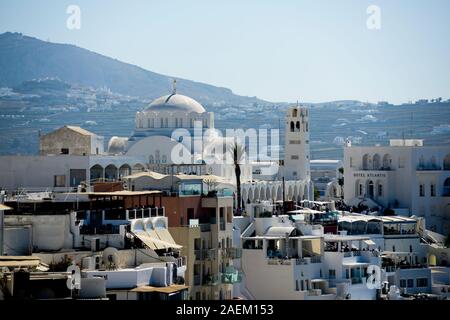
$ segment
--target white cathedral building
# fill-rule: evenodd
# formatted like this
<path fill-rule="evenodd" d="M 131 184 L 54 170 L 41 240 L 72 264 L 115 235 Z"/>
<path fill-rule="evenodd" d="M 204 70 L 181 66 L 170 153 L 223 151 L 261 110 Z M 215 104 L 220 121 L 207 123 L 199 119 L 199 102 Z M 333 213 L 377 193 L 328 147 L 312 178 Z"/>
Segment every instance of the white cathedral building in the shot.
<path fill-rule="evenodd" d="M 206 111 L 200 103 L 187 96 L 177 93 L 174 82 L 173 93 L 157 98 L 142 110 L 136 113 L 135 129 L 129 138 L 116 136 L 111 138 L 106 153 L 91 141 L 102 141 L 102 137 L 78 127 L 66 126 L 41 137 L 40 156 L 2 156 L 0 163 L 0 188 L 13 190 L 21 188 L 62 190 L 75 187 L 82 182 L 89 183 L 97 179 L 118 180 L 130 174 L 141 171 L 153 171 L 164 174 L 216 175 L 235 185 L 236 181 L 233 162 L 224 161 L 235 139 L 219 135 L 214 127 L 214 113 Z M 285 200 L 294 200 L 313 199 L 313 188 L 310 177 L 309 160 L 309 128 L 308 109 L 296 105 L 287 109 L 285 136 L 285 160 L 267 162 L 241 161 L 241 180 L 242 202 L 247 203 L 268 200 L 273 202 L 282 199 L 282 178 L 285 178 Z M 268 178 L 254 173 L 259 168 L 268 167 L 274 169 Z M 174 159 L 174 155 L 182 155 L 181 159 Z"/>

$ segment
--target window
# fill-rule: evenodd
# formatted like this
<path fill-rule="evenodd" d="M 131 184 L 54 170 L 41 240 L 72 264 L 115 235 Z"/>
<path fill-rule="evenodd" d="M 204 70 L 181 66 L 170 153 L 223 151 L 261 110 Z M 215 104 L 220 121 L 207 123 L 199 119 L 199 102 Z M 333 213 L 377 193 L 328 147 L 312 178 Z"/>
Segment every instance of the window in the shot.
<path fill-rule="evenodd" d="M 424 197 L 425 196 L 424 192 L 425 194 L 424 189 L 424 185 L 422 184 L 420 184 L 419 189 L 419 195 L 420 197 Z"/>
<path fill-rule="evenodd" d="M 294 125 L 295 127 L 294 122 L 290 122 L 290 131 L 293 132 L 294 132 Z"/>
<path fill-rule="evenodd" d="M 293 117 L 297 117 L 297 109 L 293 109 L 292 116 Z"/>
<path fill-rule="evenodd" d="M 69 149 L 67 148 L 62 148 L 61 150 L 61 154 L 65 154 L 65 155 L 69 154 Z"/>
<path fill-rule="evenodd" d="M 54 178 L 54 187 L 65 187 L 66 183 L 66 176 L 64 175 L 55 175 Z"/>
<path fill-rule="evenodd" d="M 413 288 L 414 286 L 414 279 L 408 279 L 407 282 L 407 287 L 409 288 Z"/>
<path fill-rule="evenodd" d="M 329 279 L 335 279 L 336 277 L 336 270 L 334 269 L 330 269 L 329 272 Z"/>
<path fill-rule="evenodd" d="M 298 160 L 299 158 L 299 156 L 297 155 L 291 155 L 291 160 Z"/>
<path fill-rule="evenodd" d="M 289 144 L 301 144 L 301 141 L 299 140 L 291 140 L 290 139 Z"/>
<path fill-rule="evenodd" d="M 379 184 L 378 187 L 378 196 L 381 197 L 383 196 L 383 188 L 382 184 Z"/>
<path fill-rule="evenodd" d="M 431 197 L 435 197 L 436 195 L 435 189 L 435 185 L 433 184 L 431 184 L 430 187 L 430 193 Z"/>
<path fill-rule="evenodd" d="M 406 288 L 406 280 L 405 279 L 401 279 L 400 282 L 400 287 L 402 288 Z"/>
<path fill-rule="evenodd" d="M 405 166 L 405 159 L 403 157 L 399 157 L 399 168 L 404 168 Z"/>
<path fill-rule="evenodd" d="M 350 167 L 353 167 L 353 159 L 354 158 L 350 157 Z"/>
<path fill-rule="evenodd" d="M 416 278 L 417 287 L 428 287 L 428 279 L 426 278 L 418 278 L 417 280 Z"/>

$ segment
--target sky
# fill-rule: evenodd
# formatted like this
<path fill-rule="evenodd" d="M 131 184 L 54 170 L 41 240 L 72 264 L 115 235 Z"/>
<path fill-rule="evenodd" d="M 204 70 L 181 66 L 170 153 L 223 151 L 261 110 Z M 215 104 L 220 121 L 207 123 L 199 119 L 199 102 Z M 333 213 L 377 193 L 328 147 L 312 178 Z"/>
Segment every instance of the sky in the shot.
<path fill-rule="evenodd" d="M 285 0 L 281 1 L 257 0 L 172 0 L 168 1 L 140 0 L 119 1 L 103 0 L 42 0 L 38 1 L 0 0 L 0 32 L 16 32 L 54 42 L 74 44 L 92 51 L 163 74 L 194 80 L 232 89 L 237 94 L 257 97 L 270 101 L 288 101 L 319 102 L 352 99 L 371 102 L 384 101 L 399 103 L 425 98 L 450 98 L 450 0 Z M 68 5 L 77 5 L 80 9 L 80 29 L 69 29 L 66 24 L 70 14 L 66 13 Z M 372 4 L 379 8 L 379 15 L 367 11 Z M 381 28 L 371 30 L 367 25 L 368 19 L 372 24 Z"/>

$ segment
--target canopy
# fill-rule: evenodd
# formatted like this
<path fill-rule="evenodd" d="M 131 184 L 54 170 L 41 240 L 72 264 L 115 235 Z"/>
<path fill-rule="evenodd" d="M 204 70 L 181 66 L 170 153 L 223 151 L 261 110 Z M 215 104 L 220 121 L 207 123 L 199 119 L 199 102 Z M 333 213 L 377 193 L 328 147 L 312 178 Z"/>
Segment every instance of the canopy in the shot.
<path fill-rule="evenodd" d="M 5 210 L 12 210 L 12 208 L 0 203 L 0 210 L 4 211 Z"/>
<path fill-rule="evenodd" d="M 371 246 L 372 245 L 376 245 L 376 243 L 372 240 L 368 239 L 370 240 L 364 240 L 363 242 L 368 245 Z"/>
<path fill-rule="evenodd" d="M 292 234 L 292 233 L 295 229 L 295 227 L 269 227 L 265 234 L 265 236 L 266 236 L 285 237 L 287 233 L 288 236 Z"/>
<path fill-rule="evenodd" d="M 149 233 L 145 231 L 142 231 L 140 232 L 135 233 L 136 237 L 140 239 L 145 245 L 154 250 L 161 249 L 167 249 L 169 248 L 180 249 L 183 247 L 174 243 L 175 242 L 171 243 L 157 238 L 158 237 L 154 237 Z"/>

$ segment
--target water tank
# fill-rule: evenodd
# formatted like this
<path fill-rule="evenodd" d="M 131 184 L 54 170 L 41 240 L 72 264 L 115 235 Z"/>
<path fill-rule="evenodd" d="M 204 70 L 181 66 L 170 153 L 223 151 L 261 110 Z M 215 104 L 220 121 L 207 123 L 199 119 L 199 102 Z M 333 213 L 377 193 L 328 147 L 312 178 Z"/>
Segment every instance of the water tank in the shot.
<path fill-rule="evenodd" d="M 95 261 L 94 257 L 84 257 L 82 260 L 82 269 L 85 270 L 95 270 Z"/>
<path fill-rule="evenodd" d="M 344 299 L 345 299 L 346 295 L 347 297 L 348 291 L 348 284 L 346 283 L 337 283 L 336 286 L 336 293 L 337 297 Z"/>

